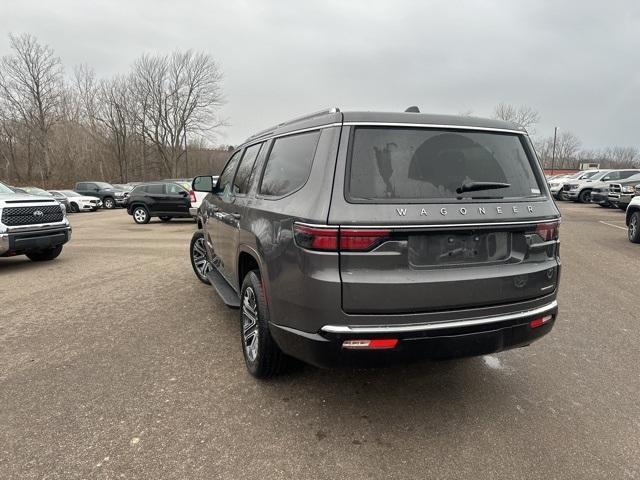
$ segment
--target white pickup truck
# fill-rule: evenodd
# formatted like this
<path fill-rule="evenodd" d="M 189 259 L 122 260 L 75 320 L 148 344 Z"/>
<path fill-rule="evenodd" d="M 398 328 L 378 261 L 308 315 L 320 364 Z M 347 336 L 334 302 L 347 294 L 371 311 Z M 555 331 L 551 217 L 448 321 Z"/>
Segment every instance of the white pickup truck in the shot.
<path fill-rule="evenodd" d="M 0 182 L 0 257 L 5 257 L 17 255 L 25 255 L 33 261 L 46 261 L 55 259 L 61 252 L 64 244 L 70 240 L 71 234 L 71 227 L 67 218 L 65 207 L 52 197 L 43 197 L 32 195 L 16 193 Z"/>

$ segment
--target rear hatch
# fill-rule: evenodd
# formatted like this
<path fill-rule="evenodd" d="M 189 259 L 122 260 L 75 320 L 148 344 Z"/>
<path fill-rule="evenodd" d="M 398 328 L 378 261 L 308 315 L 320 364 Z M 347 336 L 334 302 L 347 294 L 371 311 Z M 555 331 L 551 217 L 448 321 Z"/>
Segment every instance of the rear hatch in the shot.
<path fill-rule="evenodd" d="M 342 304 L 344 312 L 357 314 L 429 312 L 505 304 L 527 300 L 553 293 L 557 280 L 557 259 L 558 211 L 548 196 L 545 183 L 527 138 L 517 133 L 425 128 L 359 126 L 349 129 L 349 147 L 344 159 L 344 174 L 337 174 L 328 223 L 340 226 L 340 268 L 342 283 Z"/>

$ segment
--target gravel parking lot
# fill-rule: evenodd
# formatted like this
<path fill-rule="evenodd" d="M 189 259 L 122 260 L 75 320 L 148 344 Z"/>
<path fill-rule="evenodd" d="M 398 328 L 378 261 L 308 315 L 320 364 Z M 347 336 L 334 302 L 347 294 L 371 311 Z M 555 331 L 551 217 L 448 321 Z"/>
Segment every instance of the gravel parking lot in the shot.
<path fill-rule="evenodd" d="M 320 370 L 305 366 L 269 382 L 260 382 L 246 374 L 240 347 L 237 311 L 227 309 L 210 288 L 197 281 L 189 264 L 188 243 L 196 224 L 188 220 L 136 225 L 123 210 L 72 215 L 73 237 L 57 261 L 39 265 L 21 257 L 0 260 L 0 479 L 55 478 L 148 478 L 152 479 L 219 478 L 422 478 L 454 479 L 505 478 L 640 478 L 640 336 L 637 295 L 639 246 L 627 242 L 623 213 L 594 206 L 562 203 L 563 221 L 561 229 L 563 272 L 560 297 L 560 317 L 552 334 L 531 347 L 485 357 L 372 370 Z"/>

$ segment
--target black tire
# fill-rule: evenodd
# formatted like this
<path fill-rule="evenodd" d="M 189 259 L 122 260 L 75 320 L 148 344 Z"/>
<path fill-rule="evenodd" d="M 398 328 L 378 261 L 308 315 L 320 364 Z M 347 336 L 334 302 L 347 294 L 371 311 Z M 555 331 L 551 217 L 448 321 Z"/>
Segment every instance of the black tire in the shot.
<path fill-rule="evenodd" d="M 240 328 L 242 349 L 247 369 L 251 375 L 257 378 L 269 378 L 280 373 L 285 370 L 289 359 L 280 349 L 271 336 L 269 328 L 269 313 L 264 294 L 263 285 L 258 271 L 254 270 L 248 273 L 243 280 L 240 299 L 241 304 L 240 313 Z"/>
<path fill-rule="evenodd" d="M 71 202 L 70 205 L 70 212 L 73 213 L 78 213 L 80 210 L 78 206 L 75 202 Z"/>
<path fill-rule="evenodd" d="M 115 200 L 111 197 L 105 197 L 103 200 L 103 204 L 104 208 L 109 209 L 114 209 L 116 206 Z"/>
<path fill-rule="evenodd" d="M 52 260 L 58 257 L 63 249 L 63 245 L 58 245 L 58 246 L 44 250 L 34 251 L 27 252 L 26 255 L 29 259 L 35 262 L 48 261 Z"/>
<path fill-rule="evenodd" d="M 207 254 L 204 235 L 202 230 L 197 230 L 192 236 L 190 247 L 190 256 L 191 262 L 194 272 L 199 280 L 204 283 L 209 285 L 211 283 L 205 273 L 211 270 L 212 266 Z"/>
<path fill-rule="evenodd" d="M 167 222 L 171 220 L 173 218 L 170 216 L 160 216 L 159 219 L 163 222 Z"/>
<path fill-rule="evenodd" d="M 141 206 L 137 206 L 132 210 L 132 215 L 135 223 L 140 224 L 145 224 L 149 223 L 150 219 L 149 213 L 145 207 Z"/>
<path fill-rule="evenodd" d="M 628 236 L 629 240 L 633 243 L 640 243 L 640 211 L 636 211 L 632 213 L 632 214 L 629 220 L 628 229 Z"/>
<path fill-rule="evenodd" d="M 591 201 L 591 190 L 586 189 L 586 190 L 581 191 L 578 197 L 578 202 L 581 203 L 590 203 Z"/>
<path fill-rule="evenodd" d="M 597 204 L 601 207 L 605 208 L 609 208 L 611 206 L 607 203 L 599 203 L 601 204 Z"/>

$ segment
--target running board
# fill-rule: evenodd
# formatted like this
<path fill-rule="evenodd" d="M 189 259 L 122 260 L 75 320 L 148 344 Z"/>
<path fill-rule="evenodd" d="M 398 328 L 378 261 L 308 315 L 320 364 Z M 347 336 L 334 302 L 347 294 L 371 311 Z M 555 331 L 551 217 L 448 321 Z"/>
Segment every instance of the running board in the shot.
<path fill-rule="evenodd" d="M 229 284 L 215 266 L 207 274 L 207 276 L 219 296 L 228 307 L 236 309 L 240 308 L 240 300 L 238 295 L 234 289 Z"/>

